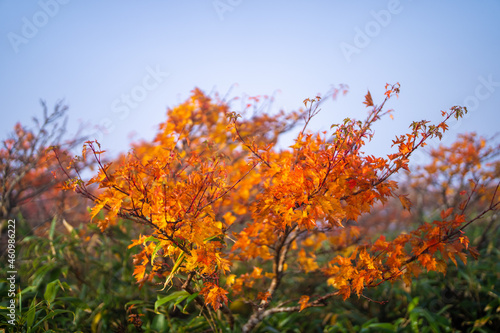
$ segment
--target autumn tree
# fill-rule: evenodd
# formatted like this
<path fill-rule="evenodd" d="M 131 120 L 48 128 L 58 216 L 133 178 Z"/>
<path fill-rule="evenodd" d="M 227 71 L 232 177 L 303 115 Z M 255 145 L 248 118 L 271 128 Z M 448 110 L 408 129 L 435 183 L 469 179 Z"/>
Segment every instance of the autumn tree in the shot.
<path fill-rule="evenodd" d="M 5 221 L 9 218 L 16 218 L 18 213 L 24 216 L 33 229 L 49 221 L 56 215 L 62 218 L 74 219 L 77 215 L 75 210 L 68 216 L 67 214 L 70 208 L 80 205 L 79 201 L 73 200 L 76 195 L 62 192 L 56 187 L 63 182 L 62 173 L 58 178 L 54 176 L 60 172 L 59 164 L 48 150 L 51 146 L 59 146 L 59 156 L 61 160 L 68 161 L 72 158 L 69 152 L 71 148 L 81 144 L 84 140 L 77 137 L 65 141 L 66 127 L 65 114 L 69 108 L 61 102 L 58 102 L 51 113 L 45 102 L 41 101 L 43 116 L 39 118 L 33 117 L 34 127 L 30 128 L 19 123 L 15 124 L 14 131 L 1 143 L 0 152 L 0 220 Z"/>
<path fill-rule="evenodd" d="M 464 200 L 466 194 L 474 191 L 474 195 L 467 199 L 469 209 L 468 214 L 477 214 L 487 209 L 491 203 L 491 199 L 496 189 L 500 176 L 500 144 L 496 143 L 496 136 L 487 138 L 479 136 L 475 133 L 459 134 L 456 141 L 449 145 L 442 145 L 430 150 L 429 155 L 431 159 L 430 163 L 417 167 L 414 172 L 415 176 L 410 182 L 410 190 L 413 194 L 413 206 L 417 216 L 422 217 L 436 215 L 441 211 L 454 207 L 459 207 Z M 481 247 L 492 232 L 500 226 L 495 225 L 495 216 L 491 214 L 484 218 L 482 223 L 486 223 L 483 234 L 477 241 L 477 246 Z"/>
<path fill-rule="evenodd" d="M 423 224 L 426 220 L 438 217 L 441 211 L 453 207 L 458 207 L 464 199 L 464 195 L 473 189 L 475 194 L 469 201 L 469 214 L 481 212 L 489 205 L 491 197 L 500 177 L 500 145 L 496 143 L 497 135 L 487 138 L 479 136 L 475 133 L 465 133 L 458 135 L 456 140 L 448 145 L 440 144 L 424 152 L 427 162 L 415 166 L 411 173 L 407 173 L 401 177 L 398 184 L 400 193 L 404 193 L 411 202 L 411 211 L 393 203 L 399 198 L 391 198 L 388 205 L 378 205 L 373 208 L 370 214 L 364 215 L 358 223 L 358 227 L 362 228 L 364 233 L 371 235 L 392 230 L 406 231 L 414 224 Z M 482 223 L 488 222 L 489 226 L 484 228 L 485 234 L 491 233 L 494 222 L 494 214 L 490 214 Z M 478 243 L 484 243 L 484 239 Z"/>
<path fill-rule="evenodd" d="M 403 280 L 408 284 L 423 271 L 445 271 L 447 261 L 466 260 L 466 252 L 477 255 L 463 231 L 466 226 L 498 207 L 497 184 L 491 188 L 483 210 L 467 221 L 464 214 L 478 186 L 462 193 L 462 202 L 441 212 L 440 218 L 388 241 L 383 235 L 372 243 L 362 237 L 355 222 L 375 205 L 397 196 L 405 209 L 411 209 L 409 197 L 398 193 L 398 184 L 390 177 L 401 171 L 409 172 L 409 156 L 432 138 L 441 138 L 451 117 L 461 118 L 467 109 L 456 106 L 442 113 L 443 121 L 435 125 L 425 121 L 412 122 L 408 133 L 397 136 L 393 142 L 395 152 L 385 157 L 377 157 L 363 153 L 363 146 L 374 136 L 373 125 L 391 112 L 384 107 L 389 99 L 400 93 L 399 84 L 387 85 L 384 99 L 377 105 L 368 91 L 364 103 L 369 110 L 365 120 L 345 119 L 341 124 L 333 124 L 328 132 L 314 133 L 308 130 L 311 119 L 318 114 L 322 100 L 319 96 L 304 100 L 304 108 L 296 112 L 272 115 L 252 112 L 264 97 L 246 98 L 243 110 L 233 111 L 228 103 L 208 96 L 196 88 L 186 102 L 167 111 L 167 120 L 161 124 L 154 141 L 135 144 L 131 151 L 113 163 L 104 163 L 101 159 L 104 153 L 98 142 L 88 140 L 83 149 L 81 159 L 91 157 L 98 165 L 99 172 L 87 182 L 78 177 L 67 180 L 65 188 L 74 190 L 93 201 L 92 218 L 103 231 L 120 218 L 149 227 L 150 232 L 132 241 L 130 247 L 140 247 L 140 252 L 134 257 L 135 275 L 139 286 L 151 283 L 159 285 L 161 290 L 181 289 L 182 301 L 196 302 L 215 332 L 218 324 L 213 311 L 222 310 L 230 327 L 234 321 L 228 298 L 239 298 L 251 306 L 252 312 L 241 330 L 250 332 L 266 317 L 281 312 L 294 312 L 325 305 L 332 297 L 348 298 L 353 294 L 365 298 L 363 291 L 387 281 Z M 321 276 L 328 288 L 296 296 L 281 290 L 285 282 L 298 274 Z M 279 136 L 292 128 L 299 129 L 294 143 L 287 149 L 278 149 L 276 143 Z M 94 183 L 99 186 L 99 192 L 90 191 Z"/>

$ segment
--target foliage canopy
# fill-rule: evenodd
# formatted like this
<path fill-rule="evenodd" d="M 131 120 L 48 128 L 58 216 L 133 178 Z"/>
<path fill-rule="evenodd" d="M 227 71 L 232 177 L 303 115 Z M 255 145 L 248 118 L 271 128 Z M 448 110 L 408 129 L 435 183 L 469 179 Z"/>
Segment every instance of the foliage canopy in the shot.
<path fill-rule="evenodd" d="M 129 247 L 139 247 L 140 251 L 134 258 L 134 275 L 140 287 L 151 282 L 163 290 L 173 288 L 184 291 L 176 296 L 180 301 L 196 303 L 215 331 L 216 321 L 213 310 L 222 310 L 230 327 L 234 320 L 228 297 L 238 297 L 251 306 L 251 314 L 243 328 L 244 332 L 250 331 L 267 317 L 279 312 L 293 312 L 324 306 L 329 299 L 338 296 L 345 300 L 351 296 L 366 297 L 365 290 L 389 281 L 402 280 L 408 284 L 423 271 L 446 272 L 447 262 L 467 261 L 467 253 L 477 258 L 478 251 L 470 245 L 463 229 L 498 207 L 498 169 L 471 179 L 470 186 L 452 194 L 455 201 L 443 209 L 434 221 L 424 222 L 414 231 L 402 233 L 390 241 L 383 235 L 373 241 L 363 236 L 363 227 L 354 223 L 364 214 L 393 198 L 398 198 L 403 208 L 409 211 L 412 205 L 409 196 L 397 193 L 398 185 L 390 176 L 407 170 L 411 154 L 433 137 L 441 138 L 447 129 L 449 118 L 461 118 L 468 110 L 457 106 L 442 112 L 443 122 L 433 125 L 426 121 L 412 122 L 407 133 L 396 137 L 393 142 L 396 151 L 383 158 L 363 154 L 362 148 L 374 136 L 373 125 L 393 110 L 385 110 L 385 103 L 400 92 L 400 84 L 388 85 L 383 101 L 376 106 L 369 91 L 363 101 L 369 111 L 365 120 L 346 119 L 323 133 L 308 132 L 309 121 L 320 111 L 321 97 L 304 100 L 304 108 L 296 112 L 271 115 L 251 112 L 261 101 L 261 97 L 248 98 L 241 113 L 232 112 L 228 104 L 195 89 L 187 101 L 169 110 L 153 142 L 136 143 L 130 152 L 112 163 L 105 163 L 99 142 L 88 141 L 76 163 L 91 157 L 98 165 L 98 173 L 87 182 L 67 172 L 66 189 L 72 189 L 94 201 L 91 216 L 102 231 L 124 219 L 146 226 L 149 232 L 132 241 Z M 299 275 L 322 277 L 329 288 L 287 299 L 281 290 L 287 278 Z M 294 127 L 301 128 L 293 145 L 281 151 L 275 146 L 279 136 Z M 470 216 L 464 213 L 477 194 L 483 199 L 482 210 Z M 473 165 L 481 164 L 471 149 L 467 155 Z M 431 165 L 426 172 L 430 175 L 447 166 Z"/>

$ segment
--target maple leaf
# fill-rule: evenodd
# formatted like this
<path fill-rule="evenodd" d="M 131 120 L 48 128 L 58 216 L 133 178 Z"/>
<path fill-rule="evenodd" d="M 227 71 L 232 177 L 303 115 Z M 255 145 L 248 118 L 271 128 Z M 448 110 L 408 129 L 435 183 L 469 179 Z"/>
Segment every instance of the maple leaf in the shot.
<path fill-rule="evenodd" d="M 480 255 L 478 250 L 474 247 L 469 247 L 468 250 L 472 257 L 476 260 L 479 258 L 479 254 Z"/>
<path fill-rule="evenodd" d="M 408 199 L 408 195 L 399 195 L 398 197 L 403 207 L 403 209 L 410 211 L 411 209 L 412 202 Z"/>
<path fill-rule="evenodd" d="M 300 312 L 307 307 L 308 302 L 310 298 L 310 296 L 308 296 L 304 295 L 300 297 L 300 299 L 298 303 L 300 304 L 300 308 L 299 312 Z"/>
<path fill-rule="evenodd" d="M 141 235 L 140 234 L 139 239 L 135 240 L 133 240 L 131 244 L 127 247 L 129 249 L 133 247 L 138 245 L 142 245 L 143 244 L 146 237 Z"/>
<path fill-rule="evenodd" d="M 367 107 L 375 105 L 373 103 L 372 97 L 370 92 L 369 90 L 365 96 L 365 101 L 363 102 Z"/>
<path fill-rule="evenodd" d="M 271 297 L 271 293 L 267 291 L 268 292 L 259 292 L 257 296 L 257 299 L 261 300 L 266 301 Z"/>
<path fill-rule="evenodd" d="M 236 275 L 234 274 L 230 274 L 226 279 L 226 284 L 229 288 L 230 287 L 235 283 Z"/>
<path fill-rule="evenodd" d="M 361 292 L 364 288 L 364 276 L 360 276 L 358 275 L 353 281 L 352 283 L 358 297 L 361 295 Z"/>
<path fill-rule="evenodd" d="M 351 289 L 348 285 L 345 285 L 341 286 L 338 292 L 342 297 L 344 301 L 348 298 L 349 298 L 351 293 Z"/>
<path fill-rule="evenodd" d="M 384 251 L 386 250 L 389 244 L 386 240 L 385 235 L 381 235 L 376 241 L 373 246 L 372 249 L 373 252 Z"/>
<path fill-rule="evenodd" d="M 453 212 L 453 207 L 448 208 L 446 211 L 441 211 L 441 219 L 444 220 Z"/>
<path fill-rule="evenodd" d="M 143 279 L 145 274 L 146 267 L 143 265 L 136 265 L 134 270 L 133 274 L 136 278 L 137 281 L 139 281 Z"/>
<path fill-rule="evenodd" d="M 213 283 L 207 282 L 204 287 L 200 292 L 205 298 L 205 303 L 211 305 L 214 310 L 218 310 L 222 306 L 222 302 L 227 305 L 228 301 L 227 295 L 229 291 L 227 291 Z"/>

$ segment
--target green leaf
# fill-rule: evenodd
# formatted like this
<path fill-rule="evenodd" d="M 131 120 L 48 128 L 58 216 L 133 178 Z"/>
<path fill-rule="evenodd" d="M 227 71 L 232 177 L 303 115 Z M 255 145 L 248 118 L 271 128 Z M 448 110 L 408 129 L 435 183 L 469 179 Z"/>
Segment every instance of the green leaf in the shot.
<path fill-rule="evenodd" d="M 154 263 L 154 261 L 156 257 L 158 252 L 161 248 L 162 247 L 161 243 L 158 242 L 156 245 L 154 250 L 153 251 L 151 258 L 151 263 Z"/>
<path fill-rule="evenodd" d="M 61 283 L 58 279 L 47 284 L 44 295 L 44 298 L 49 304 L 53 302 L 54 301 L 58 290 L 58 285 L 59 287 Z"/>
<path fill-rule="evenodd" d="M 36 297 L 34 297 L 32 301 L 29 309 L 26 316 L 28 332 L 31 328 L 31 327 L 33 324 L 35 316 L 36 308 Z"/>
<path fill-rule="evenodd" d="M 89 305 L 83 300 L 77 297 L 58 297 L 56 301 L 61 302 L 65 304 L 70 304 L 73 306 L 80 307 L 78 308 L 85 309 L 91 309 Z"/>
<path fill-rule="evenodd" d="M 53 240 L 56 224 L 56 217 L 54 217 L 51 223 L 51 224 L 49 232 L 49 240 Z"/>
<path fill-rule="evenodd" d="M 159 242 L 159 238 L 158 240 L 157 238 L 153 236 L 150 236 L 146 238 L 143 243 L 145 246 L 146 242 L 152 242 L 157 243 Z"/>
<path fill-rule="evenodd" d="M 184 260 L 185 256 L 185 252 L 182 252 L 177 259 L 175 264 L 165 282 L 164 287 L 160 290 L 164 290 L 166 287 L 170 282 Z"/>
<path fill-rule="evenodd" d="M 177 305 L 187 298 L 189 295 L 190 297 L 189 293 L 188 295 L 182 296 L 179 297 L 174 304 L 174 307 L 177 307 Z"/>
<path fill-rule="evenodd" d="M 440 332 L 439 328 L 434 317 L 427 311 L 419 307 L 416 307 L 412 312 L 413 315 L 414 313 L 420 315 L 420 317 L 425 317 L 430 326 L 433 332 L 438 333 Z"/>
<path fill-rule="evenodd" d="M 151 325 L 151 328 L 159 332 L 167 332 L 168 330 L 168 322 L 166 321 L 165 316 L 161 314 L 157 314 L 154 318 Z"/>
<path fill-rule="evenodd" d="M 187 297 L 185 306 L 184 307 L 182 311 L 182 312 L 186 313 L 186 309 L 189 304 L 197 297 L 199 293 L 197 292 L 195 293 L 194 293 Z"/>
<path fill-rule="evenodd" d="M 75 314 L 72 311 L 60 309 L 58 309 L 52 311 L 44 317 L 33 326 L 33 329 L 37 328 L 40 325 L 49 319 L 50 319 L 59 314 L 65 313 L 69 313 L 73 314 L 73 318 L 75 318 Z"/>
<path fill-rule="evenodd" d="M 142 300 L 133 300 L 128 302 L 124 305 L 124 309 L 126 309 L 131 305 L 142 304 L 146 303 Z"/>
<path fill-rule="evenodd" d="M 412 312 L 409 317 L 412 330 L 415 333 L 419 333 L 419 327 L 418 318 L 419 320 L 417 313 L 414 313 Z"/>
<path fill-rule="evenodd" d="M 205 239 L 204 238 L 204 242 L 213 241 L 218 241 L 222 243 L 224 243 L 224 236 L 223 234 L 220 234 L 216 235 L 209 237 Z"/>
<path fill-rule="evenodd" d="M 171 294 L 162 298 L 159 298 L 155 303 L 155 312 L 157 312 L 158 307 L 159 307 L 168 302 L 172 300 L 176 299 L 180 297 L 187 296 L 185 297 L 189 296 L 189 293 L 187 291 L 181 290 L 182 291 L 178 291 L 174 292 Z"/>
<path fill-rule="evenodd" d="M 46 265 L 42 266 L 32 275 L 33 277 L 33 281 L 31 285 L 36 288 L 42 283 L 44 278 L 56 265 L 55 263 L 47 263 Z"/>
<path fill-rule="evenodd" d="M 408 306 L 408 313 L 411 313 L 416 306 L 417 306 L 419 301 L 419 297 L 414 297 L 416 298 L 413 298 L 411 302 Z"/>
<path fill-rule="evenodd" d="M 449 304 L 447 305 L 445 305 L 441 310 L 437 312 L 437 315 L 440 315 L 446 312 L 448 309 L 453 307 L 453 305 Z"/>
<path fill-rule="evenodd" d="M 363 327 L 360 333 L 365 332 L 385 332 L 389 333 L 396 332 L 396 328 L 393 324 L 389 323 L 371 323 L 368 325 L 363 325 Z"/>

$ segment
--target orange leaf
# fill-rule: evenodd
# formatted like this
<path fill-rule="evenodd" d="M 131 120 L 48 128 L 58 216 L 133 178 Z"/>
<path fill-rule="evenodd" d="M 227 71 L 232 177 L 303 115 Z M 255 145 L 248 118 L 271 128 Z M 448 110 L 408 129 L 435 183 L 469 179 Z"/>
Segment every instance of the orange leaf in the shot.
<path fill-rule="evenodd" d="M 143 279 L 145 274 L 146 267 L 142 265 L 136 265 L 134 270 L 133 275 L 135 276 L 137 281 L 139 281 Z"/>
<path fill-rule="evenodd" d="M 300 304 L 300 308 L 299 312 L 303 310 L 303 309 L 307 307 L 307 304 L 310 298 L 311 297 L 307 296 L 304 295 L 300 297 L 300 299 L 298 303 Z"/>
<path fill-rule="evenodd" d="M 257 298 L 260 300 L 267 301 L 270 296 L 271 296 L 270 292 L 259 292 Z"/>
<path fill-rule="evenodd" d="M 453 209 L 453 207 L 448 208 L 446 211 L 441 211 L 441 219 L 444 220 L 452 213 Z"/>
<path fill-rule="evenodd" d="M 412 202 L 408 199 L 408 195 L 398 195 L 399 199 L 404 209 L 408 210 L 409 212 L 411 209 Z"/>
<path fill-rule="evenodd" d="M 364 288 L 364 276 L 357 276 L 353 281 L 353 286 L 355 290 L 357 295 L 360 296 L 361 293 Z"/>
<path fill-rule="evenodd" d="M 228 292 L 227 291 L 213 283 L 205 283 L 205 287 L 199 292 L 205 296 L 205 303 L 210 305 L 216 310 L 218 310 L 224 302 L 227 306 L 228 300 L 227 296 Z"/>
<path fill-rule="evenodd" d="M 363 102 L 367 107 L 375 105 L 373 103 L 373 101 L 371 96 L 371 92 L 370 94 L 369 90 L 365 96 L 365 101 Z"/>
<path fill-rule="evenodd" d="M 477 260 L 480 254 L 479 253 L 476 248 L 472 247 L 470 247 L 468 248 L 469 252 L 474 259 Z"/>
<path fill-rule="evenodd" d="M 338 292 L 341 296 L 342 295 L 344 301 L 348 298 L 350 297 L 351 291 L 350 287 L 348 285 L 344 285 L 342 286 L 341 286 Z"/>
<path fill-rule="evenodd" d="M 464 236 L 460 236 L 459 239 L 460 243 L 464 244 L 465 248 L 467 249 L 469 244 L 469 240 L 468 237 Z"/>

